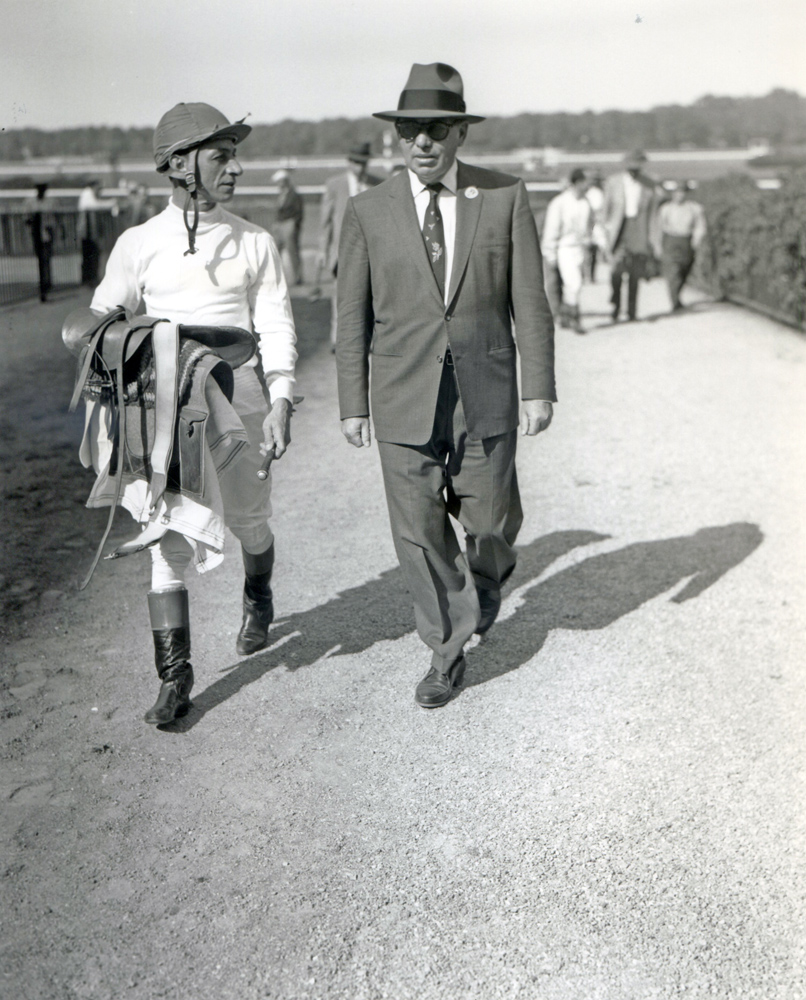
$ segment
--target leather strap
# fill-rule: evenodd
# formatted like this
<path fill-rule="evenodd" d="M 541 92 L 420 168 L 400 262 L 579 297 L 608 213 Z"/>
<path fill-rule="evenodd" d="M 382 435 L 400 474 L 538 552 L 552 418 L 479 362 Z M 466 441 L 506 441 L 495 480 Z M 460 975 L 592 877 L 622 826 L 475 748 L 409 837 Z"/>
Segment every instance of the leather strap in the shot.
<path fill-rule="evenodd" d="M 117 308 L 100 318 L 97 324 L 87 333 L 88 345 L 79 372 L 73 394 L 69 405 L 68 412 L 74 412 L 81 397 L 81 393 L 86 382 L 92 362 L 96 352 L 100 339 L 111 324 L 125 318 L 125 310 L 122 306 Z"/>
<path fill-rule="evenodd" d="M 176 323 L 159 322 L 154 328 L 152 334 L 152 343 L 155 371 L 155 437 L 150 460 L 152 473 L 150 479 L 152 513 L 156 509 L 167 487 L 167 474 L 172 453 L 178 400 L 178 379 L 179 339 Z"/>
<path fill-rule="evenodd" d="M 112 526 L 117 508 L 122 485 L 123 467 L 123 451 L 126 439 L 126 410 L 125 406 L 123 368 L 127 342 L 134 331 L 127 325 L 110 329 L 104 341 L 103 362 L 109 372 L 114 373 L 117 395 L 117 411 L 114 415 L 112 431 L 113 448 L 110 460 L 110 473 L 114 465 L 114 492 L 106 527 L 90 568 L 84 580 L 79 586 L 79 590 L 84 590 L 90 582 L 101 556 Z"/>

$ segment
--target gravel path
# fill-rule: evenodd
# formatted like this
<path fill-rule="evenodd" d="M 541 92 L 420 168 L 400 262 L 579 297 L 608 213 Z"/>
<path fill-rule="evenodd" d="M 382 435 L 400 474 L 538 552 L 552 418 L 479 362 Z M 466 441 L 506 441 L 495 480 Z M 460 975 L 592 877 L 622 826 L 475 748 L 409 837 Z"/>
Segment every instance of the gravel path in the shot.
<path fill-rule="evenodd" d="M 76 461 L 80 420 L 65 417 L 73 366 L 59 345 L 60 318 L 87 296 L 0 311 L 3 497 L 6 541 L 0 582 L 6 610 L 2 703 L 2 995 L 22 1000 L 499 1000 L 666 1000 L 671 997 L 782 1000 L 805 998 L 804 629 L 806 341 L 787 328 L 732 306 L 700 301 L 682 316 L 666 317 L 664 288 L 657 281 L 642 291 L 643 321 L 609 325 L 604 284 L 584 289 L 589 336 L 558 332 L 560 402 L 551 431 L 521 444 L 519 467 L 526 512 L 520 560 L 497 625 L 468 655 L 468 686 L 448 707 L 427 713 L 413 703 L 413 688 L 427 667 L 389 537 L 376 448 L 354 452 L 339 435 L 326 302 L 295 301 L 302 355 L 292 451 L 275 467 L 274 500 L 278 552 L 274 646 L 243 662 L 234 653 L 241 569 L 233 546 L 223 568 L 191 581 L 196 708 L 182 724 L 159 732 L 140 722 L 156 691 L 145 602 L 150 566 L 141 556 L 102 565 L 88 591 L 72 586 L 100 536 L 103 517 L 80 507 L 92 481 Z M 121 514 L 118 538 L 132 529 Z"/>

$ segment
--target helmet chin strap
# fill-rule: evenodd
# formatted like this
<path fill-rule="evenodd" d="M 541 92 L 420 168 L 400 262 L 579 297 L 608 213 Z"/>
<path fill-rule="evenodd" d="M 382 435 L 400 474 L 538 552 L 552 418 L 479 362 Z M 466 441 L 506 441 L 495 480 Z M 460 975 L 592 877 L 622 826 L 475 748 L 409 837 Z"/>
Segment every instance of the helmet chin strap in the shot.
<path fill-rule="evenodd" d="M 198 150 L 194 148 L 188 152 L 189 162 L 188 169 L 183 178 L 183 184 L 186 190 L 185 200 L 183 210 L 183 220 L 188 233 L 188 240 L 189 246 L 184 256 L 191 255 L 197 252 L 195 242 L 199 219 L 198 190 L 200 183 L 198 160 Z M 189 223 L 189 211 L 192 203 L 193 211 L 193 222 Z"/>

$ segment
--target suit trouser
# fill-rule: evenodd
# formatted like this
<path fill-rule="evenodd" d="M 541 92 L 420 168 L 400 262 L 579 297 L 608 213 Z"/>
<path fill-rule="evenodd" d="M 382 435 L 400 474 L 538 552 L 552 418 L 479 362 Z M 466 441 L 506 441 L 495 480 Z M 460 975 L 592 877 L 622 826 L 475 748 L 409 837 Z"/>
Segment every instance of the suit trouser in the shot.
<path fill-rule="evenodd" d="M 663 234 L 662 251 L 662 270 L 668 286 L 672 307 L 679 308 L 681 290 L 687 279 L 694 263 L 694 254 L 690 237 Z"/>
<path fill-rule="evenodd" d="M 647 268 L 648 254 L 624 251 L 617 253 L 612 265 L 611 274 L 611 285 L 612 289 L 611 300 L 615 315 L 620 308 L 621 298 L 622 278 L 626 273 L 628 280 L 628 315 L 630 319 L 635 319 L 637 315 L 637 298 L 640 279 L 645 277 Z"/>
<path fill-rule="evenodd" d="M 483 440 L 470 440 L 452 366 L 444 366 L 431 439 L 423 446 L 378 442 L 395 549 L 413 602 L 418 633 L 432 651 L 432 666 L 446 672 L 478 627 L 480 612 L 476 586 L 497 591 L 515 567 L 516 555 L 513 546 L 523 519 L 515 468 L 517 430 Z M 466 533 L 466 554 L 462 551 L 448 515 L 459 520 Z"/>
<path fill-rule="evenodd" d="M 302 265 L 299 246 L 301 224 L 297 219 L 290 218 L 276 222 L 273 231 L 277 247 L 280 253 L 286 279 L 288 285 L 295 285 L 302 282 Z"/>

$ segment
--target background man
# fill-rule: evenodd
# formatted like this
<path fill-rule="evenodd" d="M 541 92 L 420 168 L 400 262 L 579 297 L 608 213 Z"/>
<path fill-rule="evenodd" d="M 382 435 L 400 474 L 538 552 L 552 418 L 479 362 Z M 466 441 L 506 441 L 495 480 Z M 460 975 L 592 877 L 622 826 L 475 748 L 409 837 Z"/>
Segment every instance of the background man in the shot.
<path fill-rule="evenodd" d="M 590 204 L 593 212 L 593 235 L 586 262 L 586 279 L 593 284 L 596 280 L 596 267 L 599 250 L 606 246 L 606 238 L 601 222 L 601 218 L 604 200 L 603 181 L 601 173 L 597 170 L 593 174 L 588 185 L 585 196 Z"/>
<path fill-rule="evenodd" d="M 94 287 L 98 280 L 104 232 L 100 214 L 108 210 L 112 216 L 117 216 L 119 209 L 116 199 L 101 198 L 101 181 L 94 179 L 86 184 L 79 194 L 77 206 L 78 213 L 77 234 L 81 242 L 82 264 L 82 284 Z"/>
<path fill-rule="evenodd" d="M 544 223 L 541 246 L 546 267 L 557 267 L 560 277 L 562 301 L 559 307 L 559 321 L 561 326 L 568 327 L 581 334 L 585 332 L 581 324 L 579 303 L 584 277 L 584 270 L 593 234 L 593 209 L 585 196 L 587 184 L 584 171 L 576 167 L 570 174 L 568 187 L 549 202 Z"/>
<path fill-rule="evenodd" d="M 602 212 L 608 251 L 611 257 L 612 317 L 614 321 L 618 320 L 621 307 L 622 278 L 626 273 L 628 280 L 628 297 L 627 312 L 630 320 L 635 320 L 637 315 L 637 297 L 639 280 L 649 276 L 649 265 L 653 258 L 653 252 L 651 232 L 656 206 L 654 182 L 642 173 L 642 166 L 646 161 L 646 154 L 640 148 L 628 154 L 624 159 L 625 170 L 609 177 L 605 183 L 604 202 Z"/>
<path fill-rule="evenodd" d="M 348 199 L 380 183 L 382 179 L 369 173 L 368 166 L 371 154 L 369 141 L 352 146 L 347 156 L 348 167 L 346 171 L 329 179 L 326 183 L 321 208 L 321 238 L 319 270 L 333 278 L 337 277 L 339 245 L 342 223 Z M 338 319 L 336 293 L 333 294 L 331 312 L 331 345 L 335 348 Z"/>
<path fill-rule="evenodd" d="M 48 188 L 48 183 L 39 183 L 35 185 L 36 197 L 26 203 L 28 213 L 27 223 L 30 227 L 34 251 L 38 264 L 40 301 L 45 302 L 52 286 L 51 269 L 51 262 L 57 225 L 55 213 L 55 206 L 52 200 L 46 196 Z"/>
<path fill-rule="evenodd" d="M 276 207 L 273 234 L 284 265 L 288 285 L 302 284 L 302 267 L 300 253 L 300 236 L 304 213 L 303 200 L 294 185 L 288 170 L 281 169 L 272 174 L 272 181 L 277 184 L 279 189 Z"/>
<path fill-rule="evenodd" d="M 470 124 L 484 119 L 466 113 L 461 76 L 452 66 L 414 64 L 397 109 L 375 115 L 395 123 L 407 171 L 349 200 L 343 224 L 339 255 L 337 368 L 343 433 L 355 447 L 370 446 L 369 359 L 372 344 L 372 411 L 396 550 L 413 600 L 418 632 L 432 651 L 432 665 L 415 692 L 416 702 L 427 709 L 445 704 L 463 681 L 463 647 L 474 632 L 486 632 L 499 612 L 501 586 L 515 566 L 514 544 L 522 519 L 515 467 L 516 429 L 533 436 L 550 424 L 554 394 L 552 318 L 544 292 L 539 240 L 523 183 L 519 179 L 462 164 L 455 157 Z M 517 348 L 521 360 L 523 401 L 518 405 L 513 315 L 517 317 Z M 466 532 L 466 555 L 461 549 L 447 515 L 458 517 Z"/>
<path fill-rule="evenodd" d="M 192 682 L 188 598 L 184 576 L 191 561 L 202 573 L 221 562 L 225 523 L 241 542 L 245 572 L 242 626 L 235 647 L 242 656 L 265 647 L 273 614 L 271 577 L 274 560 L 274 537 L 268 520 L 271 512 L 269 485 L 257 477 L 266 450 L 273 449 L 278 459 L 287 448 L 295 362 L 295 332 L 287 287 L 276 246 L 267 232 L 220 207 L 231 200 L 242 169 L 236 157 L 236 146 L 252 129 L 241 122 L 232 124 L 210 104 L 178 104 L 162 117 L 153 136 L 157 170 L 170 176 L 174 194 L 164 211 L 142 225 L 128 229 L 119 237 L 91 305 L 93 315 L 104 315 L 120 304 L 132 315 L 143 302 L 149 315 L 177 324 L 241 327 L 257 338 L 263 373 L 260 377 L 255 358 L 235 370 L 232 404 L 249 441 L 215 481 L 209 507 L 180 492 L 166 491 L 155 510 L 145 483 L 134 477 L 124 478 L 122 503 L 145 528 L 140 538 L 151 543 L 152 583 L 148 599 L 157 668 L 162 684 L 157 702 L 144 716 L 147 723 L 164 724 L 187 712 Z M 103 474 L 110 448 L 105 438 L 104 416 L 95 410 L 88 421 L 97 472 Z M 97 482 L 89 505 L 104 506 Z"/>
<path fill-rule="evenodd" d="M 705 212 L 703 206 L 689 198 L 690 184 L 686 181 L 680 181 L 675 184 L 671 198 L 660 207 L 658 214 L 658 226 L 661 236 L 661 252 L 662 272 L 667 283 L 673 312 L 681 310 L 680 294 L 694 264 L 696 253 L 707 233 Z"/>

